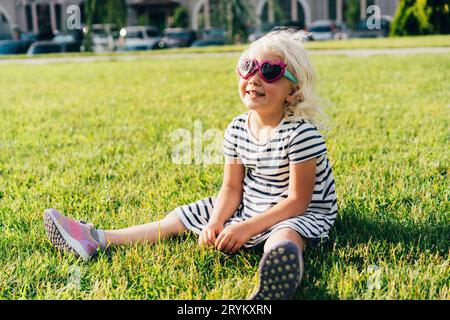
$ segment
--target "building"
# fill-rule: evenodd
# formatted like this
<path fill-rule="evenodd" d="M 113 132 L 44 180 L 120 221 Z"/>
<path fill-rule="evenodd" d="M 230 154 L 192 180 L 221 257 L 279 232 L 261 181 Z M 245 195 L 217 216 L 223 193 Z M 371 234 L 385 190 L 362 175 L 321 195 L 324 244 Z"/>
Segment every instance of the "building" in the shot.
<path fill-rule="evenodd" d="M 394 16 L 398 4 L 398 0 L 247 0 L 253 15 L 250 19 L 256 26 L 267 23 L 271 24 L 276 22 L 279 23 L 280 18 L 285 21 L 298 21 L 305 25 L 307 25 L 313 21 L 325 19 L 333 19 L 341 22 L 344 21 L 344 13 L 346 6 L 349 1 L 359 2 L 360 8 L 360 18 L 365 20 L 366 16 L 365 8 L 370 5 L 379 5 L 382 15 Z M 214 12 L 221 0 L 185 0 L 179 2 L 189 9 L 191 28 L 195 30 L 202 26 L 208 27 L 215 23 L 211 20 L 211 13 Z M 145 0 L 140 1 L 145 2 Z"/>
<path fill-rule="evenodd" d="M 334 19 L 343 22 L 345 9 L 349 1 L 358 1 L 361 9 L 360 15 L 362 19 L 366 17 L 365 8 L 369 5 L 374 4 L 380 7 L 382 15 L 393 16 L 398 4 L 398 0 L 242 0 L 247 2 L 250 9 L 249 25 L 256 26 L 266 23 L 279 22 L 276 20 L 298 21 L 304 25 L 308 25 L 312 21 L 324 19 Z M 227 0 L 127 0 L 128 10 L 128 25 L 133 25 L 145 22 L 162 28 L 171 25 L 174 12 L 178 6 L 184 6 L 189 13 L 190 23 L 191 28 L 195 30 L 206 27 L 220 27 L 217 17 L 219 12 L 226 12 Z M 7 25 L 12 30 L 18 27 L 21 31 L 36 32 L 49 29 L 62 31 L 65 27 L 65 20 L 67 16 L 67 8 L 72 5 L 77 5 L 83 13 L 84 0 L 0 0 L 0 24 Z"/>

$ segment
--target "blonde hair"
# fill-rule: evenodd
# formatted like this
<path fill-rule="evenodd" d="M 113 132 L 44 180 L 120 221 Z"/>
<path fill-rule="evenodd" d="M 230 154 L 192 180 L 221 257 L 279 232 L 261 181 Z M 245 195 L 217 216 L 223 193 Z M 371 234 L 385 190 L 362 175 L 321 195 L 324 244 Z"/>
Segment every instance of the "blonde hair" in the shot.
<path fill-rule="evenodd" d="M 290 104 L 286 102 L 284 108 L 284 117 L 291 119 L 304 119 L 309 120 L 322 129 L 325 129 L 327 116 L 322 110 L 321 99 L 315 95 L 315 90 L 316 76 L 314 68 L 303 46 L 303 42 L 307 39 L 308 33 L 302 30 L 292 29 L 294 28 L 272 31 L 251 44 L 249 48 L 243 52 L 239 60 L 240 61 L 251 51 L 257 48 L 261 48 L 270 54 L 278 56 L 287 64 L 287 68 L 297 79 L 298 83 L 294 84 L 293 103 Z"/>

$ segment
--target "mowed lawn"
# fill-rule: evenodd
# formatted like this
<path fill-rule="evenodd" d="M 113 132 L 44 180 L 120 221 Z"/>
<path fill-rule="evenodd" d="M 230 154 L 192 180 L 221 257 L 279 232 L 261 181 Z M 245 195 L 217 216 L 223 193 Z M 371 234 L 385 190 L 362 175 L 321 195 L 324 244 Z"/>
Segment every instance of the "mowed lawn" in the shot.
<path fill-rule="evenodd" d="M 195 234 L 188 234 L 154 245 L 132 245 L 103 252 L 93 261 L 85 263 L 73 256 L 59 254 L 46 238 L 42 218 L 44 208 L 55 207 L 71 217 L 92 222 L 103 229 L 120 228 L 161 218 L 176 207 L 218 193 L 222 179 L 222 164 L 174 164 L 170 158 L 176 143 L 171 135 L 176 129 L 185 128 L 194 135 L 194 121 L 201 121 L 202 131 L 213 128 L 223 131 L 231 119 L 246 110 L 238 98 L 237 79 L 234 73 L 235 58 L 200 57 L 189 60 L 177 59 L 31 65 L 2 65 L 0 73 L 0 299 L 245 299 L 254 289 L 261 252 L 253 249 L 229 256 L 213 250 L 200 250 Z M 324 132 L 336 180 L 339 214 L 329 243 L 306 249 L 304 278 L 295 298 L 302 299 L 449 299 L 449 253 L 450 215 L 449 199 L 450 55 L 422 55 L 412 56 L 376 56 L 372 57 L 314 56 L 313 60 L 319 76 L 318 87 L 330 119 L 331 130 Z"/>

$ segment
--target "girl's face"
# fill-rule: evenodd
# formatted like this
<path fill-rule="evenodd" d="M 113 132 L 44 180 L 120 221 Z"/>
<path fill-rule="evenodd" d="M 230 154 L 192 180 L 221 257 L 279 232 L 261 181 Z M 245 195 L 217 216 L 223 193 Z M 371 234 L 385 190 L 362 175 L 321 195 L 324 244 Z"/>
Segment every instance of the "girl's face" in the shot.
<path fill-rule="evenodd" d="M 293 84 L 284 76 L 274 82 L 270 83 L 265 82 L 261 77 L 257 71 L 251 78 L 247 79 L 240 78 L 239 83 L 239 91 L 241 99 L 248 108 L 262 114 L 268 114 L 283 113 L 283 110 L 285 102 L 293 103 L 293 97 L 290 93 L 292 92 Z M 248 58 L 255 59 L 260 63 L 266 60 L 273 62 L 281 61 L 280 57 L 266 52 L 259 48 L 249 51 Z"/>

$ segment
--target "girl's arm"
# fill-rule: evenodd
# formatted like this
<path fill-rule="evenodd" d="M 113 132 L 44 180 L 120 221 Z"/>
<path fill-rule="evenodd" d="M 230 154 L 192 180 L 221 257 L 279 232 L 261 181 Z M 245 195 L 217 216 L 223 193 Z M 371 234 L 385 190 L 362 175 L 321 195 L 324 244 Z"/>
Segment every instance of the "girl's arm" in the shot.
<path fill-rule="evenodd" d="M 255 216 L 243 222 L 249 228 L 249 232 L 252 236 L 263 232 L 279 222 L 296 216 L 304 214 L 311 201 L 315 183 L 316 173 L 316 158 L 290 165 L 290 175 L 289 182 L 288 197 L 277 204 L 265 212 Z"/>
<path fill-rule="evenodd" d="M 241 203 L 243 194 L 243 180 L 245 172 L 244 164 L 240 163 L 225 163 L 224 168 L 224 174 L 222 186 L 215 200 L 213 211 L 209 223 L 219 223 L 223 225 L 234 214 Z"/>

